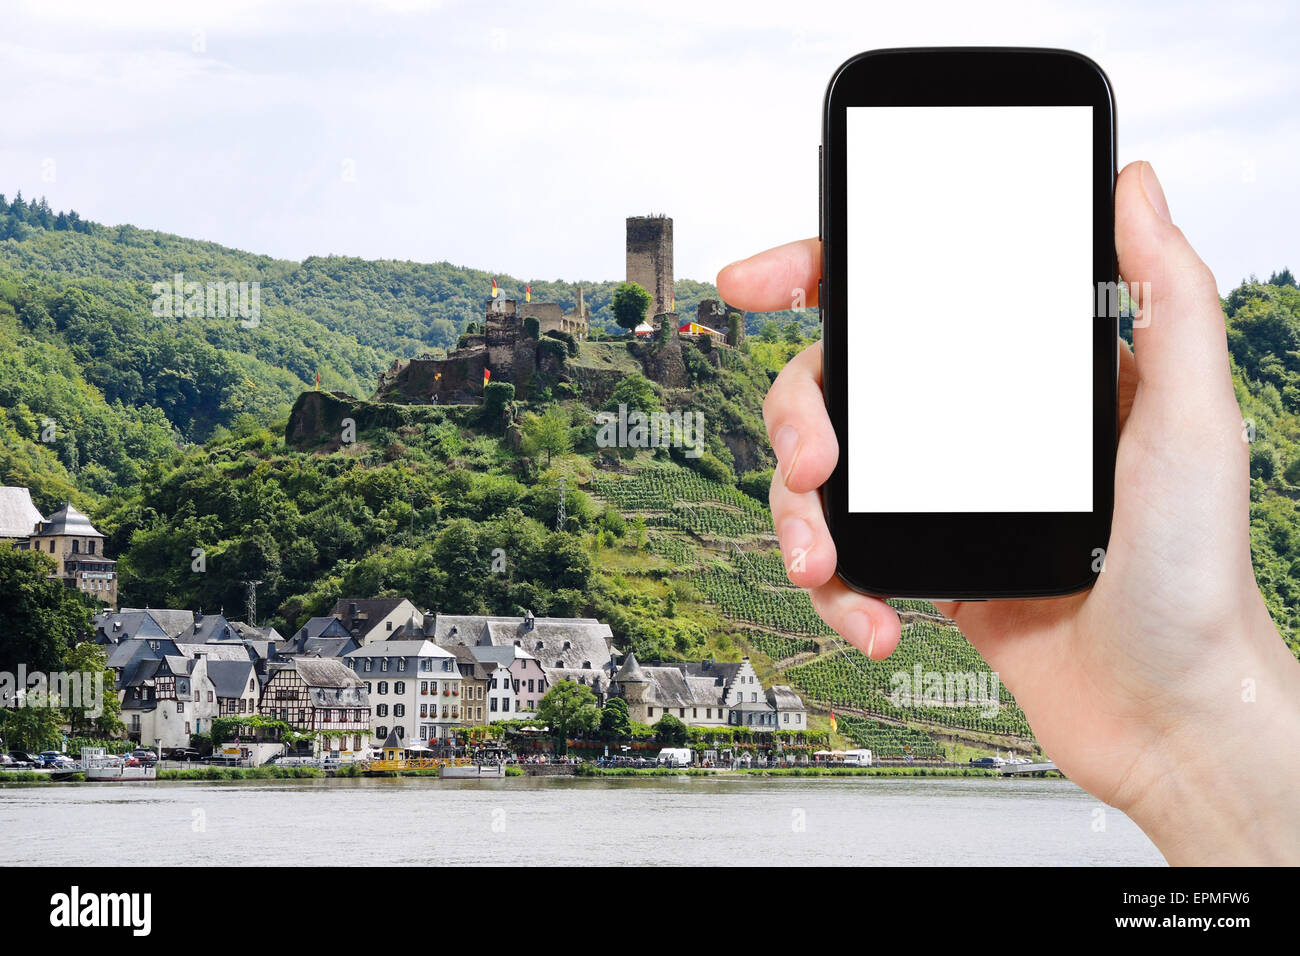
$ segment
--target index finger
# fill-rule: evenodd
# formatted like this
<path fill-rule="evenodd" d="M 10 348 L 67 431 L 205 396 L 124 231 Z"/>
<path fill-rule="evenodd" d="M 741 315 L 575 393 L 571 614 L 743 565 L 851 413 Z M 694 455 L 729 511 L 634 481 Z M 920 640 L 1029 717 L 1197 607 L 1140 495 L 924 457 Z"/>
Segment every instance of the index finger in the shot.
<path fill-rule="evenodd" d="M 720 271 L 717 278 L 717 289 L 724 302 L 748 311 L 759 312 L 775 311 L 817 305 L 817 285 L 820 277 L 821 243 L 816 237 L 782 245 L 731 264 Z"/>

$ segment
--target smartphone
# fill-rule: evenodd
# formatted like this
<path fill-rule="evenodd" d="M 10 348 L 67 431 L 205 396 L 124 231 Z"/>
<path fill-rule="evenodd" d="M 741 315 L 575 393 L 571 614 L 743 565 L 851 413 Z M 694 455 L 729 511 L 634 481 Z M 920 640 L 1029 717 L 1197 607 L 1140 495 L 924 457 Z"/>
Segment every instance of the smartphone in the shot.
<path fill-rule="evenodd" d="M 1087 590 L 1103 570 L 1112 514 L 1117 418 L 1119 288 L 1114 244 L 1115 118 L 1111 84 L 1096 63 L 1073 51 L 1021 48 L 882 49 L 851 58 L 833 74 L 824 104 L 821 181 L 823 390 L 840 449 L 837 467 L 821 491 L 827 522 L 838 552 L 838 575 L 849 587 L 878 596 L 958 600 L 1044 597 Z"/>

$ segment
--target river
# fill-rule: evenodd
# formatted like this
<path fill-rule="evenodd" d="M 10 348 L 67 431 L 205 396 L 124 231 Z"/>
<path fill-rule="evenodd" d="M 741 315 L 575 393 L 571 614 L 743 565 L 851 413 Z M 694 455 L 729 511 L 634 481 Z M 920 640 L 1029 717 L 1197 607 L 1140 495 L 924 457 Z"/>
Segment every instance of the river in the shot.
<path fill-rule="evenodd" d="M 472 865 L 477 864 L 612 865 L 1164 865 L 1158 850 L 1130 820 L 1065 780 L 973 778 L 772 778 L 737 777 L 581 778 L 558 777 L 471 781 L 405 778 L 23 785 L 0 786 L 0 863 L 8 865 L 115 865 L 128 862 L 156 865 Z"/>

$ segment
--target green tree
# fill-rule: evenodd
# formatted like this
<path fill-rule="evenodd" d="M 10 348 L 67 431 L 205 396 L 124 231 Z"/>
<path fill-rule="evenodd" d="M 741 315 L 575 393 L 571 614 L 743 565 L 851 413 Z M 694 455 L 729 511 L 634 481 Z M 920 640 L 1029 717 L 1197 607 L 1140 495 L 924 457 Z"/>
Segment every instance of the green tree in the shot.
<path fill-rule="evenodd" d="M 606 405 L 606 410 L 617 411 L 620 405 L 625 405 L 629 411 L 638 410 L 648 414 L 657 410 L 659 406 L 654 384 L 642 375 L 637 373 L 632 373 L 622 378 L 615 386 Z"/>
<path fill-rule="evenodd" d="M 552 455 L 563 455 L 568 453 L 572 447 L 568 416 L 560 406 L 552 406 L 542 414 L 530 413 L 525 416 L 522 427 L 525 453 L 533 457 L 545 451 L 547 468 L 551 463 Z"/>
<path fill-rule="evenodd" d="M 124 728 L 121 718 L 121 703 L 115 690 L 115 671 L 108 667 L 106 650 L 88 641 L 83 641 L 67 649 L 64 661 L 64 671 L 86 675 L 100 674 L 102 695 L 87 706 L 84 695 L 81 703 L 64 709 L 64 715 L 70 726 L 71 736 L 84 735 L 105 738 L 117 736 Z M 83 695 L 95 693 L 95 684 L 82 678 Z M 98 711 L 98 716 L 89 716 L 92 711 Z"/>
<path fill-rule="evenodd" d="M 61 739 L 61 713 L 56 709 L 44 707 L 30 707 L 8 708 L 0 707 L 0 737 L 6 750 L 41 751 L 59 746 Z"/>
<path fill-rule="evenodd" d="M 0 542 L 0 671 L 16 673 L 20 664 L 30 672 L 60 670 L 66 648 L 73 645 L 89 626 L 91 611 L 76 592 L 50 576 L 55 570 L 55 564 L 48 556 L 34 551 L 19 551 L 9 542 Z"/>
<path fill-rule="evenodd" d="M 609 698 L 601 711 L 600 724 L 601 736 L 608 740 L 618 740 L 625 739 L 631 736 L 632 730 L 629 712 L 626 702 L 620 697 L 615 696 Z"/>
<path fill-rule="evenodd" d="M 616 289 L 613 295 L 612 308 L 616 323 L 621 327 L 630 331 L 634 330 L 641 322 L 645 321 L 647 311 L 653 301 L 651 296 L 645 289 L 635 282 L 622 282 Z"/>
<path fill-rule="evenodd" d="M 590 689 L 571 680 L 562 680 L 550 688 L 540 702 L 537 714 L 539 720 L 546 724 L 556 742 L 557 751 L 564 752 L 568 738 L 593 733 L 601 723 L 601 712 Z"/>
<path fill-rule="evenodd" d="M 653 725 L 656 737 L 662 744 L 675 747 L 684 745 L 688 739 L 689 733 L 687 726 L 678 718 L 671 714 L 665 714 Z"/>

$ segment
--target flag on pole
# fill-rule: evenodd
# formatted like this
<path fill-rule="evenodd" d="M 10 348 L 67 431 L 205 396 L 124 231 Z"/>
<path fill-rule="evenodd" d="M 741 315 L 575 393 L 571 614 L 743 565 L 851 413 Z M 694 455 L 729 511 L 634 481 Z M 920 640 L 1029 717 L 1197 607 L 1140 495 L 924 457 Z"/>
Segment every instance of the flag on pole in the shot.
<path fill-rule="evenodd" d="M 484 388 L 488 384 L 490 379 L 491 375 L 490 369 L 484 368 L 483 382 Z"/>
<path fill-rule="evenodd" d="M 525 301 L 530 303 L 531 299 L 531 286 L 526 284 L 526 290 Z"/>
<path fill-rule="evenodd" d="M 830 726 L 832 734 L 837 732 L 837 719 L 832 709 L 830 712 Z"/>
<path fill-rule="evenodd" d="M 320 374 L 316 372 L 315 380 L 316 388 L 319 389 L 320 385 Z"/>
<path fill-rule="evenodd" d="M 495 279 L 492 279 L 492 296 L 494 299 L 498 297 L 499 290 L 497 282 Z"/>

